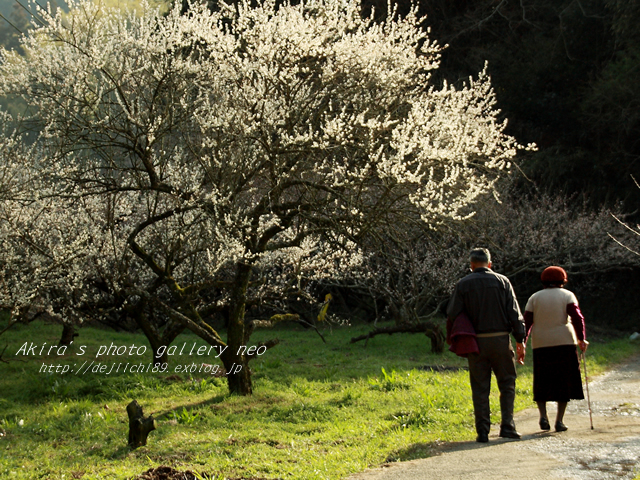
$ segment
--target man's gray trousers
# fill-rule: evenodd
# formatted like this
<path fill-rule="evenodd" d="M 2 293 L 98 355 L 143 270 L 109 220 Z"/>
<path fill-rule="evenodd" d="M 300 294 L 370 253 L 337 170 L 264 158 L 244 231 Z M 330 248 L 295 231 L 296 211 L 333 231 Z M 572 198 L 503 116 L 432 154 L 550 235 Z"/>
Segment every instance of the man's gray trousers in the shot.
<path fill-rule="evenodd" d="M 477 433 L 490 433 L 490 408 L 489 397 L 491 382 L 491 371 L 495 373 L 500 394 L 501 416 L 501 428 L 508 431 L 516 429 L 513 418 L 516 373 L 515 354 L 511 344 L 510 336 L 506 333 L 502 335 L 489 337 L 477 337 L 480 354 L 469 354 L 468 359 L 476 428 Z"/>

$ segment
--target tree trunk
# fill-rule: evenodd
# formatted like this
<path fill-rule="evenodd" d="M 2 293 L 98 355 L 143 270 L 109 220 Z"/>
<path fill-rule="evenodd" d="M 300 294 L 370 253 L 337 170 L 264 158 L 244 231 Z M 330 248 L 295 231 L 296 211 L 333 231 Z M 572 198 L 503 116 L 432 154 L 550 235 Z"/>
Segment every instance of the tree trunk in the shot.
<path fill-rule="evenodd" d="M 71 343 L 78 334 L 73 324 L 67 323 L 63 323 L 63 328 L 61 337 L 59 341 L 59 346 L 70 346 Z"/>
<path fill-rule="evenodd" d="M 426 330 L 425 335 L 430 339 L 431 343 L 431 352 L 434 353 L 439 354 L 444 352 L 445 336 L 442 331 L 439 325 L 435 325 L 431 328 Z"/>
<path fill-rule="evenodd" d="M 153 310 L 151 310 L 151 321 L 145 310 L 148 303 L 143 300 L 132 311 L 133 316 L 149 342 L 152 352 L 152 362 L 154 366 L 159 366 L 163 364 L 168 364 L 168 357 L 166 350 L 179 334 L 184 330 L 184 326 L 175 324 L 166 326 L 164 334 L 160 335 L 157 327 L 153 323 Z M 159 356 L 159 349 L 164 346 L 165 348 L 163 354 Z"/>
<path fill-rule="evenodd" d="M 157 353 L 162 345 L 152 344 L 152 352 L 153 356 L 152 361 L 154 366 L 159 366 L 163 364 L 168 364 L 168 356 L 166 352 L 167 348 L 164 349 L 162 354 Z M 170 345 L 165 346 L 168 347 Z"/>
<path fill-rule="evenodd" d="M 236 276 L 232 293 L 229 311 L 229 322 L 227 334 L 227 343 L 228 347 L 222 359 L 224 365 L 227 372 L 229 390 L 231 394 L 246 395 L 252 394 L 252 384 L 248 361 L 243 348 L 248 340 L 246 333 L 246 326 L 244 321 L 246 302 L 246 294 L 251 274 L 251 266 L 246 264 L 238 264 Z"/>
<path fill-rule="evenodd" d="M 252 395 L 252 385 L 251 376 L 248 363 L 246 356 L 237 356 L 238 363 L 234 362 L 230 365 L 224 362 L 227 373 L 229 390 L 231 394 L 244 395 Z"/>

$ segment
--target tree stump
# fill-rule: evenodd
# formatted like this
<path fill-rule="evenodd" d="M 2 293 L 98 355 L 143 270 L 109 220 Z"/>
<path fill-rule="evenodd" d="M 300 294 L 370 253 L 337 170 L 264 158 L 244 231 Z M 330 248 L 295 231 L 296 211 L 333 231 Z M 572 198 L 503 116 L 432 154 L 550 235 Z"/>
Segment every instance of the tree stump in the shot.
<path fill-rule="evenodd" d="M 147 444 L 147 438 L 150 432 L 156 429 L 155 422 L 152 414 L 148 417 L 144 417 L 142 406 L 138 404 L 136 400 L 133 400 L 126 408 L 129 419 L 129 426 L 128 445 L 133 449 Z"/>

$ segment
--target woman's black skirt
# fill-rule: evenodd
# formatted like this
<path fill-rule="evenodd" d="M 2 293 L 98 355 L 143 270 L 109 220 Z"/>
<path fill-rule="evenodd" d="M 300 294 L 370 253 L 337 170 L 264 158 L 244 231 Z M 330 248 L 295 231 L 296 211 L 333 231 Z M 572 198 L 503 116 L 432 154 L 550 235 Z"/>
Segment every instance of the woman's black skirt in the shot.
<path fill-rule="evenodd" d="M 534 402 L 567 402 L 571 399 L 584 399 L 578 356 L 575 345 L 562 345 L 560 346 L 546 347 L 533 349 L 533 382 Z"/>

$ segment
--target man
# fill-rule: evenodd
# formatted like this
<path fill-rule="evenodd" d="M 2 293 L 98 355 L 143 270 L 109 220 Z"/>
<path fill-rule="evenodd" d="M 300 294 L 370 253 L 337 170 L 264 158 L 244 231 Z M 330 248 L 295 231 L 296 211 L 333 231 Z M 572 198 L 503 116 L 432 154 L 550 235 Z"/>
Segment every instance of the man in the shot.
<path fill-rule="evenodd" d="M 491 370 L 495 374 L 500 392 L 501 418 L 500 437 L 519 439 L 520 435 L 516 430 L 513 418 L 516 372 L 515 358 L 509 334 L 512 333 L 517 342 L 518 362 L 523 364 L 525 348 L 522 343 L 525 335 L 524 322 L 510 281 L 505 276 L 492 272 L 490 252 L 484 248 L 475 248 L 470 255 L 470 265 L 472 272 L 458 282 L 447 308 L 447 329 L 450 330 L 457 316 L 463 312 L 468 316 L 476 332 L 479 353 L 468 354 L 468 360 L 478 442 L 487 442 L 490 429 L 490 410 L 489 397 L 491 381 Z"/>

